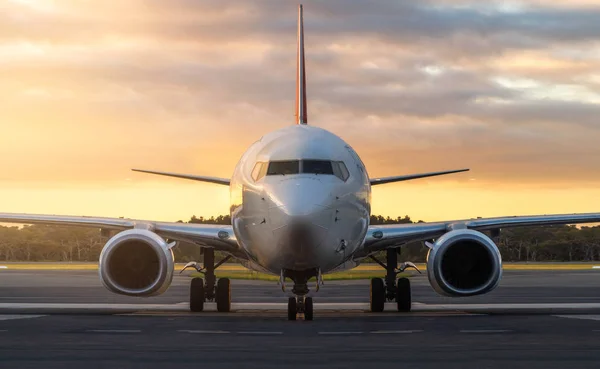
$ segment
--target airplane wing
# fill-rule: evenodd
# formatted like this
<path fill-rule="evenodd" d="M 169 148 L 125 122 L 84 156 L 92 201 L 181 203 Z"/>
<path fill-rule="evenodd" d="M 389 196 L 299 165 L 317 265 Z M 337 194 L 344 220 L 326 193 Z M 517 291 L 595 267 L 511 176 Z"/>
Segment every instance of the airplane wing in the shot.
<path fill-rule="evenodd" d="M 238 257 L 244 258 L 233 231 L 232 226 L 228 225 L 197 224 L 193 223 L 161 222 L 120 218 L 90 217 L 82 216 L 46 215 L 32 214 L 7 213 L 0 213 L 0 223 L 39 224 L 70 226 L 78 226 L 120 231 L 133 228 L 140 228 L 150 230 L 167 239 L 171 240 L 188 242 L 226 252 Z"/>
<path fill-rule="evenodd" d="M 392 247 L 397 247 L 412 241 L 424 241 L 440 237 L 445 233 L 455 229 L 471 229 L 479 231 L 493 230 L 512 227 L 593 223 L 600 223 L 600 213 L 583 213 L 580 214 L 538 215 L 530 216 L 515 216 L 491 218 L 479 218 L 475 219 L 428 223 L 416 223 L 370 226 L 362 249 L 357 254 L 357 258 L 365 257 L 372 253 Z"/>
<path fill-rule="evenodd" d="M 457 169 L 459 170 L 454 170 L 434 172 L 414 174 L 376 178 L 370 179 L 371 186 L 377 185 L 394 182 L 403 181 L 428 177 L 437 176 L 468 171 L 470 169 Z"/>
<path fill-rule="evenodd" d="M 173 177 L 198 181 L 213 183 L 223 185 L 230 185 L 230 180 L 225 178 L 214 177 L 208 176 L 203 176 L 183 174 L 164 172 L 146 170 L 138 169 L 132 169 L 132 171 L 152 174 Z"/>

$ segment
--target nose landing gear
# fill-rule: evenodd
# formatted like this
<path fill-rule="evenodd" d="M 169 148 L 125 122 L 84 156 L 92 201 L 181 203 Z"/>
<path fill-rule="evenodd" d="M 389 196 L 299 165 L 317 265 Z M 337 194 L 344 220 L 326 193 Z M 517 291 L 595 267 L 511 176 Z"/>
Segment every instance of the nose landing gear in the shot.
<path fill-rule="evenodd" d="M 288 320 L 296 320 L 299 313 L 300 314 L 304 314 L 304 319 L 308 321 L 313 321 L 313 301 L 312 297 L 300 296 L 295 297 L 289 297 L 288 302 Z"/>
<path fill-rule="evenodd" d="M 306 296 L 309 291 L 307 284 L 308 278 L 321 276 L 319 271 L 300 272 L 283 270 L 282 273 L 282 278 L 289 277 L 294 281 L 294 286 L 292 291 L 296 297 L 289 297 L 288 302 L 288 320 L 296 320 L 299 314 L 304 314 L 304 320 L 311 321 L 313 320 L 313 298 Z"/>

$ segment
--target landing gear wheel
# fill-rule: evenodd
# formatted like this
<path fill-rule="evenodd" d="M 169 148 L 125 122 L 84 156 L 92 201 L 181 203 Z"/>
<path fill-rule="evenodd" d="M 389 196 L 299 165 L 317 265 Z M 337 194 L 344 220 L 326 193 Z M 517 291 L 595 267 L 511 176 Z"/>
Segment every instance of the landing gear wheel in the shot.
<path fill-rule="evenodd" d="M 190 310 L 193 312 L 199 312 L 203 311 L 205 297 L 204 282 L 202 278 L 192 278 L 190 286 Z"/>
<path fill-rule="evenodd" d="M 231 284 L 229 278 L 222 278 L 218 280 L 216 288 L 216 297 L 217 311 L 222 312 L 229 312 L 231 309 Z"/>
<path fill-rule="evenodd" d="M 399 312 L 410 312 L 411 308 L 411 293 L 410 280 L 406 278 L 399 278 L 397 282 L 396 298 L 397 306 Z"/>
<path fill-rule="evenodd" d="M 304 316 L 306 321 L 312 321 L 313 319 L 313 301 L 312 297 L 306 297 L 304 303 Z"/>
<path fill-rule="evenodd" d="M 386 292 L 383 280 L 380 278 L 372 278 L 370 286 L 370 308 L 372 312 L 383 312 L 386 295 Z"/>
<path fill-rule="evenodd" d="M 294 297 L 290 297 L 288 300 L 288 320 L 296 320 L 297 312 L 297 307 L 296 298 Z"/>

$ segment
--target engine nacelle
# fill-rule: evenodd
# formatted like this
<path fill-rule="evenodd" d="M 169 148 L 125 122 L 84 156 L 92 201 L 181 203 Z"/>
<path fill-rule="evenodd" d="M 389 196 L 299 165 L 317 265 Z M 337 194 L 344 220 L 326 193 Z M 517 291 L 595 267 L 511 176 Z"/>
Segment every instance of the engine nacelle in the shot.
<path fill-rule="evenodd" d="M 436 292 L 448 296 L 469 296 L 482 294 L 492 291 L 499 283 L 502 276 L 502 261 L 500 253 L 494 242 L 482 232 L 466 229 L 449 231 L 437 240 L 427 256 L 427 272 L 430 283 Z"/>
<path fill-rule="evenodd" d="M 164 293 L 171 284 L 174 270 L 174 256 L 166 241 L 155 233 L 145 229 L 130 229 L 117 234 L 108 241 L 101 252 L 99 260 L 99 272 L 101 281 L 107 289 L 114 293 L 132 296 L 152 296 Z"/>

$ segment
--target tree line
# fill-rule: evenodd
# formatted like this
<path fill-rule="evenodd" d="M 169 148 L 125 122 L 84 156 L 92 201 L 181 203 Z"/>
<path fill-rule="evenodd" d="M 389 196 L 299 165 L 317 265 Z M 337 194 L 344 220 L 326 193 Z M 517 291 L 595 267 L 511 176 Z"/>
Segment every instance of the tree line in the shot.
<path fill-rule="evenodd" d="M 28 262 L 51 261 L 76 262 L 97 261 L 101 250 L 107 240 L 97 229 L 93 228 L 40 225 L 28 225 L 23 227 L 9 226 L 0 226 L 0 261 L 23 261 Z M 573 226 L 542 226 L 503 229 L 496 241 L 504 261 L 536 262 L 543 261 L 600 261 L 600 226 L 577 227 Z M 174 251 L 176 262 L 184 262 L 201 259 L 199 247 L 182 242 Z M 425 260 L 428 249 L 418 242 L 403 247 L 401 259 L 421 262 Z M 370 220 L 372 225 L 406 223 L 413 223 L 409 216 L 393 218 L 373 214 Z M 216 217 L 205 218 L 193 216 L 188 222 L 210 224 L 232 224 L 229 214 Z"/>

